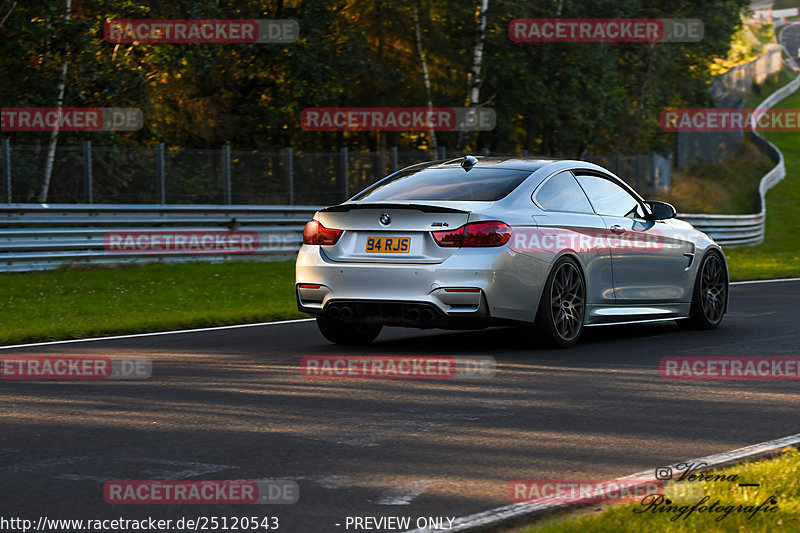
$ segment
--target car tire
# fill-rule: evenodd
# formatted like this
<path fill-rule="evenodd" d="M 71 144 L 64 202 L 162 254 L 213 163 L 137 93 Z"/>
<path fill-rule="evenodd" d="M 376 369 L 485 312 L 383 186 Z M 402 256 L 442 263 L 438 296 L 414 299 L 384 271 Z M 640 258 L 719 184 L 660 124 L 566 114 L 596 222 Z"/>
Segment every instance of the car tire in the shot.
<path fill-rule="evenodd" d="M 363 345 L 370 344 L 378 336 L 382 329 L 383 325 L 368 324 L 348 323 L 326 316 L 317 316 L 316 320 L 318 328 L 322 335 L 329 341 L 336 344 L 353 345 Z"/>
<path fill-rule="evenodd" d="M 678 325 L 685 329 L 715 329 L 721 322 L 727 307 L 729 291 L 728 276 L 721 254 L 715 250 L 711 250 L 704 256 L 697 273 L 694 285 L 689 317 L 685 319 L 677 320 Z"/>
<path fill-rule="evenodd" d="M 533 331 L 536 344 L 543 347 L 560 349 L 572 347 L 577 343 L 582 333 L 584 325 L 586 305 L 586 286 L 583 274 L 577 262 L 572 257 L 562 257 L 554 265 L 546 281 L 538 308 Z"/>

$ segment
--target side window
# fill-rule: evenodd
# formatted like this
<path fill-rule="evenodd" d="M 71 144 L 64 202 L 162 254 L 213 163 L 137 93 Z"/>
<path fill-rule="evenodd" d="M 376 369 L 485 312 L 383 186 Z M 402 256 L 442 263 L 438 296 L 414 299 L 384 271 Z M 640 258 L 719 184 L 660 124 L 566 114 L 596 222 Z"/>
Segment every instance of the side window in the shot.
<path fill-rule="evenodd" d="M 551 178 L 540 188 L 536 194 L 536 201 L 540 206 L 549 211 L 575 212 L 578 213 L 594 213 L 590 204 L 583 191 L 576 181 L 571 172 L 565 171 Z"/>
<path fill-rule="evenodd" d="M 627 191 L 612 181 L 601 177 L 589 175 L 577 175 L 577 179 L 598 214 L 603 215 L 636 218 L 643 218 L 644 214 L 640 202 Z"/>

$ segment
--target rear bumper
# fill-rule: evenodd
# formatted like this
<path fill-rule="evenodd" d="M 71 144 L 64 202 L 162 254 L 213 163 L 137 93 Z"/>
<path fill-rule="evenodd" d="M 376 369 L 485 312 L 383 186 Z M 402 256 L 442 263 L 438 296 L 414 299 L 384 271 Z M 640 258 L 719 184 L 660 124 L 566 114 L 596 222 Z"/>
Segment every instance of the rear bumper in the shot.
<path fill-rule="evenodd" d="M 539 286 L 524 286 L 536 277 L 519 268 L 523 263 L 530 268 L 542 263 L 541 272 L 546 273 L 546 264 L 519 255 L 505 248 L 463 249 L 439 264 L 358 263 L 332 261 L 321 252 L 320 247 L 304 245 L 299 252 L 296 267 L 296 298 L 299 311 L 314 314 L 339 314 L 336 319 L 418 327 L 453 327 L 459 324 L 486 325 L 495 319 L 532 321 L 532 311 L 538 304 Z M 342 307 L 349 307 L 348 316 L 341 316 Z M 427 308 L 434 316 L 422 312 Z"/>

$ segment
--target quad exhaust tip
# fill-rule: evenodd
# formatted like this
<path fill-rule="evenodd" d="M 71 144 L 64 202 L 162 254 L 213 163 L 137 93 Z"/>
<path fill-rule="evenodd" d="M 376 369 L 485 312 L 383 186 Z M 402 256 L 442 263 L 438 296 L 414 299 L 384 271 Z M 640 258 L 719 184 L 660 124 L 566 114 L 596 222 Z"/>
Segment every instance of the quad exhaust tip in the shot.
<path fill-rule="evenodd" d="M 436 316 L 435 312 L 431 309 L 427 308 L 419 308 L 413 307 L 406 310 L 404 314 L 405 318 L 413 322 L 429 323 L 435 320 Z M 346 305 L 334 305 L 329 306 L 326 312 L 330 317 L 336 319 L 348 320 L 357 317 L 356 311 L 352 306 Z"/>

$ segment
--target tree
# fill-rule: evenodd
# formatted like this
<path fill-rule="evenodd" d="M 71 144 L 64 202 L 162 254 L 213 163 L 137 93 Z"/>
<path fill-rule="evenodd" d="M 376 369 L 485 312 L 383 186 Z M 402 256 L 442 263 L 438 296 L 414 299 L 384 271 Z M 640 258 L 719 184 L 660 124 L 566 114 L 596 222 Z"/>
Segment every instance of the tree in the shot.
<path fill-rule="evenodd" d="M 475 15 L 475 42 L 472 55 L 472 65 L 467 78 L 467 92 L 466 107 L 471 108 L 478 106 L 480 102 L 481 74 L 484 62 L 484 49 L 486 37 L 487 15 L 489 4 L 489 0 L 478 0 L 478 4 Z M 468 135 L 466 130 L 460 130 L 457 147 L 460 151 L 464 146 L 465 141 Z"/>

